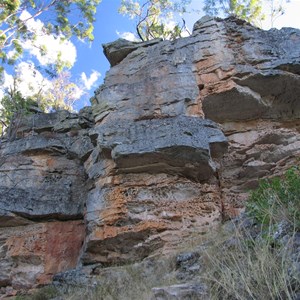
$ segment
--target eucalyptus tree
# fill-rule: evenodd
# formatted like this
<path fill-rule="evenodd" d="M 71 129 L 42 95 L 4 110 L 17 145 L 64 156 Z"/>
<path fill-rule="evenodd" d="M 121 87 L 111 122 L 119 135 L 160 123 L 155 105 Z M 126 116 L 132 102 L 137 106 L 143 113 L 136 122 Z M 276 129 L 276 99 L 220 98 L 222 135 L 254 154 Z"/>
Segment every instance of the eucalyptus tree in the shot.
<path fill-rule="evenodd" d="M 215 16 L 221 15 L 222 16 L 234 16 L 247 21 L 255 25 L 260 25 L 261 21 L 265 18 L 263 11 L 263 0 L 204 0 L 204 10 L 207 14 Z"/>
<path fill-rule="evenodd" d="M 23 44 L 27 41 L 31 41 L 34 45 L 34 42 L 39 35 L 52 35 L 67 40 L 74 36 L 78 37 L 79 39 L 91 41 L 94 39 L 93 34 L 93 23 L 95 20 L 96 7 L 102 0 L 92 0 L 88 1 L 80 0 L 2 0 L 0 3 L 0 58 L 2 61 L 1 72 L 4 69 L 3 64 L 7 63 L 12 64 L 20 57 L 23 51 Z M 44 25 L 40 28 L 33 28 L 32 21 L 37 19 L 41 20 Z M 47 51 L 47 45 L 38 45 L 39 50 L 42 55 Z M 58 62 L 62 63 L 58 58 Z"/>
<path fill-rule="evenodd" d="M 40 109 L 46 111 L 50 109 L 66 108 L 71 109 L 71 105 L 80 93 L 80 87 L 70 80 L 70 74 L 65 72 L 65 68 L 70 68 L 74 64 L 76 56 L 76 48 L 70 41 L 73 36 L 83 41 L 94 41 L 93 33 L 96 10 L 100 0 L 2 0 L 0 3 L 0 76 L 2 80 L 0 87 L 0 130 L 8 127 L 15 116 L 29 112 L 33 104 L 37 103 Z M 73 50 L 64 55 L 60 49 L 64 47 Z M 20 66 L 25 66 L 25 70 L 21 71 Z M 37 62 L 31 61 L 32 56 Z M 24 87 L 25 82 L 29 87 Z M 8 65 L 14 65 L 13 69 Z M 13 76 L 8 73 L 14 72 Z"/>
<path fill-rule="evenodd" d="M 145 41 L 157 38 L 170 39 L 174 39 L 180 37 L 183 31 L 187 30 L 185 26 L 185 22 L 181 15 L 186 12 L 186 9 L 191 0 L 150 0 L 122 0 L 119 10 L 120 13 L 127 16 L 131 19 L 135 20 L 136 24 L 136 32 L 139 38 L 143 41 Z"/>

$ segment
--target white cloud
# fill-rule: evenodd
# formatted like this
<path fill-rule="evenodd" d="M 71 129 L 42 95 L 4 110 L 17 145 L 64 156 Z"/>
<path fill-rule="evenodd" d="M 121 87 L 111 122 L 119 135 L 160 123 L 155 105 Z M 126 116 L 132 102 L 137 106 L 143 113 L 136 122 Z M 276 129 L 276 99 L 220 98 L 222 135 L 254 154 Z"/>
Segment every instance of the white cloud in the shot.
<path fill-rule="evenodd" d="M 27 20 L 26 22 L 27 28 L 31 31 L 35 32 L 37 36 L 34 41 L 28 40 L 23 43 L 23 48 L 27 50 L 31 55 L 35 56 L 41 65 L 45 65 L 55 63 L 58 55 L 60 55 L 60 59 L 65 62 L 66 62 L 71 66 L 73 66 L 76 60 L 76 54 L 77 56 L 76 48 L 72 42 L 63 39 L 62 35 L 56 37 L 53 35 L 47 35 L 44 31 L 43 26 L 45 24 L 38 19 L 30 19 L 31 17 L 30 13 L 26 11 L 23 11 L 20 17 L 23 20 Z M 46 51 L 46 54 L 41 54 L 40 49 L 45 47 Z"/>
<path fill-rule="evenodd" d="M 43 91 L 44 91 L 50 88 L 51 84 L 51 82 L 45 78 L 44 78 L 42 74 L 37 70 L 32 62 L 21 62 L 21 63 L 17 65 L 16 70 L 17 77 L 19 80 L 18 85 L 18 89 L 24 97 L 28 97 L 37 94 L 41 89 L 42 87 Z"/>
<path fill-rule="evenodd" d="M 81 98 L 84 93 L 85 93 L 83 89 L 77 86 L 74 88 L 73 96 L 74 100 L 77 100 Z"/>
<path fill-rule="evenodd" d="M 134 34 L 130 32 L 123 32 L 123 33 L 116 31 L 117 35 L 121 38 L 125 39 L 129 41 L 138 41 L 138 40 Z"/>
<path fill-rule="evenodd" d="M 6 89 L 12 86 L 13 86 L 13 76 L 9 74 L 5 71 L 4 70 L 3 78 L 3 82 L 2 87 L 1 85 L 2 90 Z"/>
<path fill-rule="evenodd" d="M 12 57 L 16 54 L 16 50 L 15 49 L 10 51 L 7 53 L 7 58 L 9 59 L 14 58 Z"/>
<path fill-rule="evenodd" d="M 6 89 L 11 88 L 9 87 L 13 86 L 13 76 L 8 74 L 6 71 L 4 71 L 3 76 L 3 83 L 0 88 L 0 100 L 2 99 L 5 93 L 4 93 Z M 0 103 L 0 110 L 3 107 L 1 103 L 1 100 Z"/>
<path fill-rule="evenodd" d="M 55 37 L 51 35 L 44 35 L 42 36 L 38 36 L 36 40 L 32 44 L 32 41 L 28 40 L 23 44 L 23 48 L 29 51 L 29 53 L 37 58 L 41 65 L 45 65 L 55 63 L 57 60 L 58 55 L 60 55 L 60 60 L 67 63 L 71 66 L 73 66 L 76 60 L 76 49 L 74 45 L 69 41 L 65 41 L 60 37 Z M 46 51 L 45 54 L 41 54 L 40 49 L 45 47 Z"/>
<path fill-rule="evenodd" d="M 97 71 L 96 72 L 94 69 L 88 79 L 87 75 L 83 71 L 81 74 L 81 79 L 83 84 L 85 88 L 85 89 L 90 90 L 99 78 L 102 75 Z"/>
<path fill-rule="evenodd" d="M 35 20 L 32 16 L 28 11 L 25 10 L 21 12 L 20 19 L 21 20 L 26 22 L 27 29 L 31 31 L 34 31 L 38 33 L 42 33 L 43 31 L 43 27 L 44 23 L 38 19 Z"/>

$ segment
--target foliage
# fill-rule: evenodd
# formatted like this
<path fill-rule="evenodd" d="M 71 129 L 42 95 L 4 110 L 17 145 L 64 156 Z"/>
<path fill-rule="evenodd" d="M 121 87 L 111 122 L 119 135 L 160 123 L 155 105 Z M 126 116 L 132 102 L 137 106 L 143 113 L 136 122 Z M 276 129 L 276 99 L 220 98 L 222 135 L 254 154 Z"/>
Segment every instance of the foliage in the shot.
<path fill-rule="evenodd" d="M 285 13 L 284 4 L 286 2 L 288 1 L 284 0 L 268 0 L 269 8 L 269 15 L 271 24 L 270 24 L 272 29 L 273 25 L 274 27 L 274 23 L 278 17 L 282 16 Z"/>
<path fill-rule="evenodd" d="M 76 36 L 80 39 L 86 39 L 90 41 L 94 40 L 93 33 L 93 23 L 95 19 L 96 7 L 102 0 L 93 0 L 89 1 L 79 0 L 54 0 L 38 1 L 30 0 L 18 1 L 5 0 L 0 3 L 0 58 L 3 63 L 13 64 L 21 55 L 23 51 L 23 43 L 30 40 L 33 44 L 39 34 L 59 36 L 70 40 L 71 36 Z M 29 25 L 36 17 L 43 18 L 44 25 L 40 33 Z M 46 48 L 46 46 L 38 46 L 41 54 L 45 54 Z M 58 63 L 63 63 L 61 62 L 58 57 Z M 3 65 L 0 70 L 3 71 Z"/>
<path fill-rule="evenodd" d="M 282 178 L 275 178 L 271 180 L 262 180 L 259 185 L 258 189 L 251 193 L 247 206 L 247 210 L 249 215 L 254 218 L 260 223 L 268 226 L 272 226 L 277 223 L 283 220 L 293 226 L 296 230 L 300 230 L 300 173 L 299 168 L 295 167 L 286 172 Z"/>
<path fill-rule="evenodd" d="M 173 1 L 169 0 L 149 0 L 145 1 L 137 0 L 122 0 L 119 10 L 120 14 L 126 15 L 130 18 L 136 20 L 136 31 L 139 38 L 143 41 L 145 41 L 157 38 L 170 39 L 172 40 L 181 36 L 183 31 L 186 30 L 184 20 L 175 23 L 174 14 L 179 15 L 186 12 L 186 8 L 190 1 L 190 0 Z"/>
<path fill-rule="evenodd" d="M 10 88 L 6 90 L 6 94 L 4 96 L 1 100 L 0 113 L 0 131 L 3 136 L 4 129 L 8 127 L 12 121 L 14 119 L 21 114 L 24 115 L 28 114 L 31 106 L 36 106 L 37 104 L 33 99 L 29 97 L 25 98 L 21 94 L 16 88 L 16 84 Z"/>
<path fill-rule="evenodd" d="M 64 285 L 59 288 L 63 291 L 62 298 L 66 300 L 80 300 L 84 299 L 95 300 L 103 300 L 126 299 L 134 300 L 151 299 L 152 292 L 152 288 L 164 285 L 171 285 L 177 282 L 173 272 L 172 272 L 175 268 L 175 257 L 167 258 L 165 257 L 161 259 L 156 259 L 150 258 L 138 263 L 134 263 L 129 265 L 117 266 L 97 269 L 98 275 L 94 275 L 93 281 L 92 285 L 88 284 L 76 284 Z"/>
<path fill-rule="evenodd" d="M 73 110 L 73 106 L 75 102 L 78 98 L 78 93 L 82 92 L 77 85 L 73 82 L 71 82 L 71 74 L 68 72 L 62 72 L 56 77 L 52 80 L 50 88 L 45 92 L 41 96 L 41 100 L 39 101 L 46 105 L 46 109 L 47 111 L 51 110 L 55 110 L 64 109 L 71 111 Z"/>
<path fill-rule="evenodd" d="M 282 178 L 275 178 L 271 180 L 262 180 L 258 188 L 250 194 L 246 210 L 246 215 L 234 224 L 233 229 L 227 230 L 225 239 L 219 236 L 214 241 L 212 245 L 206 252 L 207 258 L 205 279 L 211 290 L 211 299 L 272 299 L 296 299 L 296 294 L 300 291 L 299 272 L 297 268 L 299 261 L 299 248 L 297 251 L 297 235 L 299 235 L 300 225 L 300 174 L 298 166 L 287 171 Z"/>
<path fill-rule="evenodd" d="M 72 111 L 74 103 L 81 95 L 82 91 L 75 83 L 70 80 L 71 76 L 69 72 L 63 72 L 43 85 L 43 83 L 39 86 L 38 90 L 33 90 L 31 96 L 24 96 L 20 91 L 21 78 L 16 75 L 14 78 L 13 84 L 10 88 L 6 89 L 3 97 L 0 101 L 0 132 L 4 133 L 4 129 L 9 127 L 12 121 L 17 119 L 29 113 L 33 106 L 41 111 L 47 112 L 62 109 Z"/>
<path fill-rule="evenodd" d="M 205 7 L 204 5 L 204 10 L 207 14 L 215 16 L 223 13 L 226 16 L 234 16 L 247 21 L 258 26 L 265 16 L 262 11 L 262 0 L 204 0 Z"/>

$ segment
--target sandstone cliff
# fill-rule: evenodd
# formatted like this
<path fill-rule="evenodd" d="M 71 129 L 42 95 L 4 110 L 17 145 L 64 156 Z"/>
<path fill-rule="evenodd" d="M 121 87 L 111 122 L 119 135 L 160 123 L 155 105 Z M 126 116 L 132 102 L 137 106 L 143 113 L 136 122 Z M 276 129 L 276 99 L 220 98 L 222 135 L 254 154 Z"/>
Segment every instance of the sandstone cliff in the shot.
<path fill-rule="evenodd" d="M 106 76 L 104 84 L 96 91 L 91 107 L 84 108 L 77 114 L 59 112 L 46 115 L 38 114 L 28 116 L 15 124 L 14 136 L 1 140 L 0 148 L 0 290 L 3 295 L 13 295 L 17 290 L 30 288 L 51 282 L 55 274 L 80 267 L 86 273 L 104 267 L 131 263 L 164 253 L 171 253 L 194 234 L 204 232 L 227 218 L 238 215 L 243 208 L 249 189 L 256 187 L 259 178 L 275 176 L 299 162 L 300 142 L 300 30 L 289 28 L 278 30 L 262 31 L 240 20 L 231 18 L 224 20 L 204 17 L 196 23 L 191 36 L 173 41 L 153 41 L 149 43 L 133 43 L 122 40 L 103 46 L 112 66 Z"/>

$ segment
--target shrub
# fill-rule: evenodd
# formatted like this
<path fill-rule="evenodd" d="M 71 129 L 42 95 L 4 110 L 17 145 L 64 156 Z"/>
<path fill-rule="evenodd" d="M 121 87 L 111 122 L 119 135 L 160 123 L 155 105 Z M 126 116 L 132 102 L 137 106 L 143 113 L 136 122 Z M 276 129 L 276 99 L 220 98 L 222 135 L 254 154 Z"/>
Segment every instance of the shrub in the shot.
<path fill-rule="evenodd" d="M 224 241 L 215 241 L 211 248 L 207 250 L 207 275 L 206 279 L 211 292 L 211 299 L 238 299 L 243 300 L 248 299 L 275 300 L 296 299 L 300 290 L 299 269 L 299 248 L 297 251 L 297 238 L 300 228 L 300 175 L 299 168 L 293 167 L 280 178 L 275 178 L 271 180 L 262 180 L 255 191 L 251 192 L 246 207 L 246 217 L 256 222 L 249 222 L 248 226 L 244 227 L 240 221 L 233 231 L 228 233 L 229 237 Z"/>
<path fill-rule="evenodd" d="M 299 168 L 295 167 L 287 171 L 282 178 L 275 178 L 271 180 L 262 180 L 259 185 L 258 189 L 251 193 L 246 208 L 248 214 L 261 224 L 269 226 L 273 226 L 283 221 L 287 222 L 294 227 L 297 232 L 300 228 L 300 175 Z"/>

